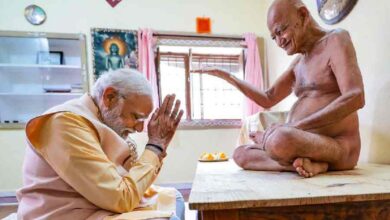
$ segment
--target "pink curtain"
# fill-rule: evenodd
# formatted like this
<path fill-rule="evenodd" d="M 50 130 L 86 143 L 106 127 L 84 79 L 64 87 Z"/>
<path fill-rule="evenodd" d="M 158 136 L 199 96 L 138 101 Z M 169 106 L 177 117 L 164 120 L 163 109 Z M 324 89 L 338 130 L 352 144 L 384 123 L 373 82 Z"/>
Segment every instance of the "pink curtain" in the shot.
<path fill-rule="evenodd" d="M 145 74 L 146 78 L 148 79 L 152 86 L 153 97 L 154 101 L 154 105 L 155 107 L 159 107 L 159 102 L 157 82 L 157 78 L 155 66 L 155 60 L 154 53 L 153 49 L 155 44 L 155 40 L 153 37 L 153 33 L 151 29 L 140 29 L 138 32 L 138 41 L 139 61 L 139 65 L 138 69 L 141 73 Z"/>
<path fill-rule="evenodd" d="M 247 49 L 246 57 L 245 74 L 245 81 L 251 84 L 260 90 L 264 89 L 263 88 L 263 75 L 258 47 L 256 34 L 252 33 L 244 33 L 245 42 Z M 256 104 L 256 103 L 245 97 L 244 106 L 244 116 L 252 115 L 264 109 Z"/>

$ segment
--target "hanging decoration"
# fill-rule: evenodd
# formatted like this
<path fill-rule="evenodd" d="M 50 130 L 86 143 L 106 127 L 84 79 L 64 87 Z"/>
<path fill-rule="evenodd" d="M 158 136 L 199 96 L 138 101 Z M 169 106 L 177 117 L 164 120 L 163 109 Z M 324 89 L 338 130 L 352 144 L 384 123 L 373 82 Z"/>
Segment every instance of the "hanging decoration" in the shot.
<path fill-rule="evenodd" d="M 350 12 L 356 4 L 357 0 L 317 0 L 317 7 L 320 18 L 327 24 L 334 24 L 339 22 L 345 18 Z"/>
<path fill-rule="evenodd" d="M 117 4 L 121 2 L 123 0 L 106 0 L 110 5 L 110 6 L 114 8 Z"/>
<path fill-rule="evenodd" d="M 196 29 L 197 33 L 206 34 L 212 33 L 211 32 L 211 21 L 209 17 L 197 17 L 196 20 Z"/>

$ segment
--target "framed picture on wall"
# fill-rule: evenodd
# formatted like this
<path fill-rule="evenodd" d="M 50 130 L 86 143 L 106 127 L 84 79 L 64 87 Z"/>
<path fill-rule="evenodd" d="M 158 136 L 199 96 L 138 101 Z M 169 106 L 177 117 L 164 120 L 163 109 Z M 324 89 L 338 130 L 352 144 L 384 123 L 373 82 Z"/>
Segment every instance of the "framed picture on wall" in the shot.
<path fill-rule="evenodd" d="M 96 79 L 106 72 L 110 70 L 114 70 L 122 68 L 138 68 L 138 52 L 137 31 L 133 30 L 110 29 L 96 28 L 91 28 L 92 42 L 93 64 L 94 79 Z"/>

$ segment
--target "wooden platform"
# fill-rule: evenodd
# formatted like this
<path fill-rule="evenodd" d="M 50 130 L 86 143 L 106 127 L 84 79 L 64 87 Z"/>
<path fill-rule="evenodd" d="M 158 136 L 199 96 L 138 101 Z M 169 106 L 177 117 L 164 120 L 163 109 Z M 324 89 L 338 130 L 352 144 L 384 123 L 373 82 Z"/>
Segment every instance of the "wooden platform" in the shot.
<path fill-rule="evenodd" d="M 193 184 L 189 200 L 189 209 L 200 210 L 200 219 L 254 219 L 265 218 L 290 219 L 298 214 L 299 219 L 321 219 L 326 216 L 332 219 L 390 219 L 390 165 L 368 164 L 361 164 L 354 170 L 338 172 L 331 172 L 311 178 L 303 178 L 294 173 L 286 172 L 276 172 L 246 171 L 236 166 L 233 161 L 215 163 L 199 163 Z"/>

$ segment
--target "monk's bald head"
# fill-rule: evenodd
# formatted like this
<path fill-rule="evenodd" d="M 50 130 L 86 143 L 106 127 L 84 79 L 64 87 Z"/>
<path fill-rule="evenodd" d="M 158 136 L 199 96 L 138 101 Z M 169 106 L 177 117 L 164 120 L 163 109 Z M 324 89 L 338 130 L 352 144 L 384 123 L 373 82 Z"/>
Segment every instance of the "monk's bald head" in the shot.
<path fill-rule="evenodd" d="M 303 2 L 300 0 L 274 0 L 272 4 L 271 5 L 270 9 L 275 6 L 286 5 L 291 6 L 297 8 L 302 7 L 300 6 L 304 6 Z"/>
<path fill-rule="evenodd" d="M 275 0 L 271 5 L 268 11 L 268 26 L 274 21 L 281 17 L 288 18 L 292 17 L 290 16 L 295 16 L 300 8 L 305 7 L 305 6 L 301 0 Z"/>
<path fill-rule="evenodd" d="M 300 0 L 274 0 L 269 9 L 270 10 L 275 9 L 279 7 L 285 7 L 283 8 L 289 7 L 297 9 L 300 7 L 305 6 L 303 2 Z"/>
<path fill-rule="evenodd" d="M 275 0 L 271 5 L 268 12 L 267 25 L 271 34 L 272 39 L 274 39 L 278 46 L 282 48 L 287 51 L 287 54 L 291 55 L 299 52 L 304 44 L 306 32 L 309 30 L 311 25 L 313 24 L 312 19 L 308 10 L 301 0 Z"/>

